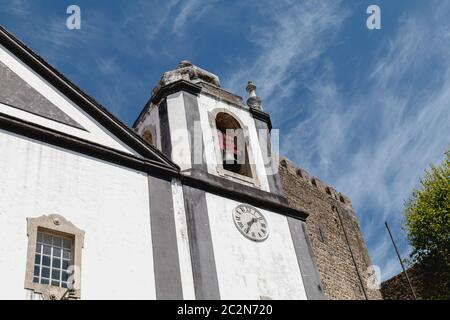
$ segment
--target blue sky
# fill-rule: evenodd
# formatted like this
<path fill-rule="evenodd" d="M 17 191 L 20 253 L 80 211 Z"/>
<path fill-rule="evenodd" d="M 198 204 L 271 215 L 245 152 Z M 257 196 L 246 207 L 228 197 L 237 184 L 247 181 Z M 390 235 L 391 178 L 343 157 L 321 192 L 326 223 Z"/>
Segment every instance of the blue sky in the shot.
<path fill-rule="evenodd" d="M 246 80 L 253 80 L 263 101 L 264 109 L 271 114 L 274 127 L 280 129 L 281 151 L 297 164 L 349 196 L 358 214 L 373 263 L 380 266 L 383 279 L 401 271 L 384 228 L 384 220 L 389 221 L 404 257 L 409 251 L 405 232 L 401 229 L 403 204 L 429 164 L 441 162 L 450 138 L 450 2 L 437 0 L 395 1 L 356 0 L 254 1 L 179 0 L 153 1 L 37 1 L 12 0 L 0 2 L 0 23 L 127 124 L 131 126 L 163 72 L 174 68 L 180 60 L 186 59 L 220 76 L 223 87 L 244 96 Z M 82 29 L 69 31 L 66 27 L 66 9 L 72 3 L 81 7 Z M 368 30 L 366 26 L 366 9 L 372 3 L 381 7 L 382 30 Z"/>

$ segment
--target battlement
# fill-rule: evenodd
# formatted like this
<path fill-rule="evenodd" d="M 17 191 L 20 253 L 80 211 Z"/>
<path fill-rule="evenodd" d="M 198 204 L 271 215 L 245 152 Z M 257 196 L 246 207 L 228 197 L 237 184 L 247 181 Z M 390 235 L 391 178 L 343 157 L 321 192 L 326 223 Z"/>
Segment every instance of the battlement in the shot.
<path fill-rule="evenodd" d="M 352 203 L 349 197 L 342 193 L 338 191 L 333 187 L 323 182 L 318 178 L 311 175 L 309 172 L 302 168 L 295 166 L 293 162 L 285 157 L 281 157 L 280 164 L 281 166 L 285 167 L 290 174 L 295 175 L 300 179 L 310 185 L 315 189 L 323 193 L 337 201 L 341 202 L 341 205 L 353 211 Z"/>
<path fill-rule="evenodd" d="M 348 197 L 309 173 L 304 169 L 296 166 L 289 160 L 285 158 L 280 158 L 279 172 L 284 195 L 291 206 L 297 209 L 307 211 L 309 215 L 306 221 L 311 246 L 321 278 L 325 294 L 331 299 L 381 299 L 380 290 L 373 290 L 368 287 L 368 279 L 369 275 L 366 271 L 371 264 L 370 258 L 360 228 L 357 216 Z"/>

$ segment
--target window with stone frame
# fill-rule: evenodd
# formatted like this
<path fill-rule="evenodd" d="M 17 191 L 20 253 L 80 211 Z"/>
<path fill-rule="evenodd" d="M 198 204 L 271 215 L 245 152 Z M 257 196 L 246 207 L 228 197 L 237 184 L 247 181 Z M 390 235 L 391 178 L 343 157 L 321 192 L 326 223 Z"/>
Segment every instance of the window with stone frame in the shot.
<path fill-rule="evenodd" d="M 61 299 L 68 296 L 75 299 L 80 298 L 81 290 L 81 256 L 84 240 L 84 232 L 60 215 L 54 214 L 49 215 L 45 215 L 35 218 L 27 218 L 27 224 L 28 246 L 25 282 L 25 289 L 32 291 L 35 294 L 40 294 L 43 299 Z"/>

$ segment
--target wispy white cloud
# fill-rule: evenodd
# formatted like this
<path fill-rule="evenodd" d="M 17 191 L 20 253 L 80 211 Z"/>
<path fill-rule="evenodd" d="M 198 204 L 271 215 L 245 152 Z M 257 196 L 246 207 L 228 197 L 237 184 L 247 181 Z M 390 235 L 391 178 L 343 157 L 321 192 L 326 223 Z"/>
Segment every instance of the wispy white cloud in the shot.
<path fill-rule="evenodd" d="M 187 1 L 183 1 L 181 8 L 177 14 L 174 20 L 172 31 L 178 34 L 184 34 L 183 30 L 188 24 L 192 24 L 196 21 L 205 13 L 212 8 L 216 0 L 189 0 Z"/>
<path fill-rule="evenodd" d="M 101 31 L 100 29 L 93 24 L 89 23 L 82 19 L 81 29 L 75 31 L 67 29 L 66 22 L 67 16 L 63 15 L 51 15 L 44 18 L 43 17 L 39 23 L 36 23 L 35 29 L 31 31 L 34 41 L 42 41 L 48 46 L 59 51 L 62 51 L 62 49 L 75 48 L 94 43 Z"/>
<path fill-rule="evenodd" d="M 350 195 L 362 221 L 364 233 L 371 249 L 373 262 L 382 266 L 383 279 L 399 269 L 399 265 L 388 251 L 383 226 L 384 220 L 390 220 L 398 231 L 403 205 L 428 164 L 439 161 L 443 156 L 443 151 L 450 141 L 450 60 L 450 47 L 445 37 L 450 23 L 441 16 L 443 12 L 449 12 L 450 6 L 446 3 L 435 10 L 405 17 L 399 20 L 398 32 L 382 45 L 372 61 L 367 61 L 367 76 L 359 79 L 359 85 L 350 93 L 342 92 L 341 87 L 335 80 L 333 68 L 329 67 L 322 75 L 313 77 L 307 86 L 309 97 L 308 116 L 285 136 L 284 151 L 299 163 L 333 183 L 341 190 Z M 407 246 L 403 246 L 403 254 L 407 252 Z"/>
<path fill-rule="evenodd" d="M 3 10 L 15 15 L 22 16 L 26 15 L 30 13 L 30 7 L 28 2 L 24 0 L 11 0 L 0 4 L 0 10 Z"/>
<path fill-rule="evenodd" d="M 116 75 L 118 72 L 120 68 L 115 58 L 108 58 L 98 57 L 96 60 L 98 69 L 101 74 L 110 76 L 112 75 Z"/>
<path fill-rule="evenodd" d="M 172 0 L 157 2 L 144 1 L 140 0 L 134 5 L 122 12 L 124 17 L 120 24 L 122 30 L 126 30 L 127 32 L 143 34 L 146 40 L 151 41 L 158 37 L 165 27 L 171 24 L 172 17 L 178 9 L 177 8 L 185 1 L 179 0 Z"/>
<path fill-rule="evenodd" d="M 336 35 L 348 15 L 349 11 L 341 5 L 341 1 L 323 1 L 308 0 L 304 1 L 280 1 L 275 4 L 267 1 L 261 1 L 254 5 L 253 10 L 257 10 L 264 19 L 262 23 L 252 24 L 249 35 L 250 40 L 257 46 L 257 54 L 253 60 L 249 58 L 242 61 L 233 69 L 233 73 L 225 82 L 226 87 L 240 93 L 248 80 L 252 80 L 259 88 L 259 94 L 265 98 L 267 105 L 271 105 L 270 101 L 272 98 L 276 99 L 289 94 L 291 89 L 298 85 L 296 81 L 298 73 L 310 71 L 309 67 L 328 47 Z M 273 112 L 283 112 L 282 108 L 269 110 Z"/>

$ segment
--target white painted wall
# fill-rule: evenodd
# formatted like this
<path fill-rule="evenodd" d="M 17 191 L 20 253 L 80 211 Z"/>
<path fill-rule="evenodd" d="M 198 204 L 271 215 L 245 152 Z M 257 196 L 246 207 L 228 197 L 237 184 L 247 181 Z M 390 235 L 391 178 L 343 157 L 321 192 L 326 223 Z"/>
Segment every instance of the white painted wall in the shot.
<path fill-rule="evenodd" d="M 37 217 L 45 214 L 58 213 L 86 232 L 84 246 L 82 253 L 82 273 L 81 294 L 83 299 L 155 299 L 155 292 L 149 207 L 148 182 L 146 175 L 141 173 L 38 142 L 0 130 L 0 299 L 23 299 L 27 296 L 24 287 L 27 247 L 28 242 L 26 217 Z"/>
<path fill-rule="evenodd" d="M 167 109 L 169 124 L 172 146 L 172 160 L 183 170 L 189 169 L 192 167 L 191 154 L 191 149 L 189 137 L 189 133 L 187 129 L 187 125 L 184 101 L 183 92 L 178 92 L 167 96 Z"/>
<path fill-rule="evenodd" d="M 269 236 L 264 242 L 255 242 L 246 238 L 237 230 L 232 218 L 233 209 L 241 203 L 215 195 L 207 193 L 206 196 L 211 233 L 219 285 L 221 299 L 259 299 L 263 296 L 275 299 L 306 299 L 306 294 L 304 288 L 300 270 L 286 217 L 269 211 L 257 208 L 266 218 L 269 228 Z"/>
<path fill-rule="evenodd" d="M 208 113 L 216 109 L 224 109 L 232 112 L 244 125 L 248 127 L 249 141 L 253 154 L 253 158 L 255 162 L 256 173 L 262 190 L 270 192 L 270 190 L 266 174 L 262 153 L 259 144 L 258 134 L 252 117 L 249 112 L 225 102 L 203 94 L 199 94 L 198 99 L 200 115 L 200 120 L 203 133 L 204 145 L 205 147 L 204 154 L 207 164 L 208 172 L 218 176 L 216 168 L 218 160 L 216 158 L 215 148 L 213 140 L 213 134 L 210 123 Z"/>
<path fill-rule="evenodd" d="M 187 223 L 186 216 L 183 190 L 180 181 L 173 179 L 171 183 L 172 189 L 174 213 L 177 243 L 180 268 L 183 295 L 183 299 L 188 300 L 195 300 L 195 293 L 192 269 Z"/>
<path fill-rule="evenodd" d="M 96 121 L 70 100 L 13 55 L 5 48 L 0 45 L 0 60 L 10 69 L 37 91 L 71 118 L 87 130 L 81 130 L 31 113 L 2 104 L 0 104 L 0 112 L 44 126 L 103 145 L 125 152 L 137 155 L 137 153 L 109 132 Z"/>

